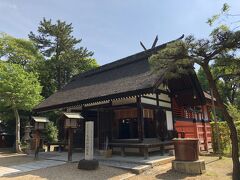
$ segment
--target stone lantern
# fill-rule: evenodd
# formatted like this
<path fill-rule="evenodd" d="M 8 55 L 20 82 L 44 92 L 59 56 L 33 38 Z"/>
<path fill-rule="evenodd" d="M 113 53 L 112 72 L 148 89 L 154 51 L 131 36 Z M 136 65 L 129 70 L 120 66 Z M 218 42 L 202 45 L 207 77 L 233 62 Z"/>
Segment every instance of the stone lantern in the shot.
<path fill-rule="evenodd" d="M 24 135 L 23 140 L 26 142 L 30 141 L 31 137 L 30 138 L 30 134 L 32 130 L 33 126 L 32 127 L 29 123 L 25 126 L 24 131 Z"/>
<path fill-rule="evenodd" d="M 32 138 L 31 139 L 30 134 L 32 130 L 33 126 L 29 125 L 31 124 L 29 123 L 25 126 L 24 131 L 24 136 L 23 139 L 25 144 L 26 142 L 26 153 L 29 154 L 30 150 L 30 145 Z"/>

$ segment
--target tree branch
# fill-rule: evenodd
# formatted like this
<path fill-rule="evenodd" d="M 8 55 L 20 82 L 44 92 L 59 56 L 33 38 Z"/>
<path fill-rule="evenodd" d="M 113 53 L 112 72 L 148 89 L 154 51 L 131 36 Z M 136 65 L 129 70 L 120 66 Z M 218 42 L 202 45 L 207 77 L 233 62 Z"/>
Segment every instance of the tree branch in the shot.
<path fill-rule="evenodd" d="M 219 78 L 228 77 L 236 76 L 240 76 L 240 72 L 236 72 L 238 73 L 225 74 L 221 74 L 217 76 L 214 80 L 215 81 L 219 79 Z"/>

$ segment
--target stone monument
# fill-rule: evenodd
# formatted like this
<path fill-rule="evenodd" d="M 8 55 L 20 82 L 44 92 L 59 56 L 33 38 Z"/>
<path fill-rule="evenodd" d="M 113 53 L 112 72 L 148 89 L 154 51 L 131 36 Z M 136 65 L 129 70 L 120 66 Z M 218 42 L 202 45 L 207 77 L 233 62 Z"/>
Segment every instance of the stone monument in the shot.
<path fill-rule="evenodd" d="M 93 160 L 93 137 L 94 139 L 93 134 L 93 123 L 92 121 L 88 121 L 87 123 L 86 121 L 85 132 L 85 160 Z"/>
<path fill-rule="evenodd" d="M 97 169 L 99 165 L 98 161 L 93 158 L 93 154 L 94 136 L 94 122 L 92 121 L 86 121 L 85 128 L 85 158 L 79 161 L 78 167 L 79 169 L 92 170 Z"/>

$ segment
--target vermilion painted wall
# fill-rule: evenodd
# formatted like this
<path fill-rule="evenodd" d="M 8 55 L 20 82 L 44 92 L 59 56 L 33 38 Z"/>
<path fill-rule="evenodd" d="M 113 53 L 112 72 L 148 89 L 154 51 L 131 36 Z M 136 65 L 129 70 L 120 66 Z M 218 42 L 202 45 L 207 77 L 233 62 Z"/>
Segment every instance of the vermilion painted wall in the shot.
<path fill-rule="evenodd" d="M 182 121 L 176 121 L 175 126 L 176 129 L 178 133 L 178 137 L 181 137 L 182 134 L 184 134 L 184 137 L 187 138 L 198 138 L 199 140 L 199 147 L 201 151 L 207 151 L 212 148 L 212 140 L 211 135 L 212 137 L 211 131 L 211 127 L 209 123 L 210 122 L 198 122 L 184 121 L 180 120 Z"/>

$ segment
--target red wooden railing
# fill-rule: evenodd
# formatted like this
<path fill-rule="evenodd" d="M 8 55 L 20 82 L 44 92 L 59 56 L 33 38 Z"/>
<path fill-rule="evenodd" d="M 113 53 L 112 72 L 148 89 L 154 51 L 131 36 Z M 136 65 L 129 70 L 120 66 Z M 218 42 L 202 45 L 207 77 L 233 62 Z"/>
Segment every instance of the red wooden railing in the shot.
<path fill-rule="evenodd" d="M 191 107 L 192 106 L 186 107 L 187 106 L 182 106 L 178 105 L 176 101 L 173 98 L 173 111 L 174 117 L 181 118 L 193 118 L 197 120 L 203 120 L 201 119 L 208 120 L 210 119 L 210 109 L 207 105 Z"/>

